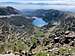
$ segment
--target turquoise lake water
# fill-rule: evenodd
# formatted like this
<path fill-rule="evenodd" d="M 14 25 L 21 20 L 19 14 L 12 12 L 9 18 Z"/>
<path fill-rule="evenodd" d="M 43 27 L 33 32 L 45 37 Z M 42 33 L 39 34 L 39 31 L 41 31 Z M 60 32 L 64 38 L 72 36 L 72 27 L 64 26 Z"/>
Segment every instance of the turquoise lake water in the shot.
<path fill-rule="evenodd" d="M 48 24 L 49 23 L 45 22 L 42 18 L 35 18 L 32 23 L 34 26 L 41 27 Z"/>

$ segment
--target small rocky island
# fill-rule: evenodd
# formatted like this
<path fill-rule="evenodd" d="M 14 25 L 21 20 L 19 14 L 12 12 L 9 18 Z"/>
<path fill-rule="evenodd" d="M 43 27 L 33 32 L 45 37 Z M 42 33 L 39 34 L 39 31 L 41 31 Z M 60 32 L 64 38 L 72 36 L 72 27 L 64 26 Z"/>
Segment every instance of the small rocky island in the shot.
<path fill-rule="evenodd" d="M 9 7 L 0 7 L 0 56 L 75 56 L 75 15 L 74 13 L 66 12 L 61 11 L 52 9 L 48 10 L 42 10 L 42 9 L 34 11 L 31 15 L 28 15 L 31 17 L 25 16 L 23 15 L 21 11 L 20 13 L 20 11 L 8 6 Z M 40 25 L 37 21 L 41 21 L 41 25 L 43 26 L 38 27 L 36 24 Z M 34 19 L 32 19 L 33 16 L 38 17 L 36 21 Z M 43 19 L 38 19 L 41 18 Z"/>

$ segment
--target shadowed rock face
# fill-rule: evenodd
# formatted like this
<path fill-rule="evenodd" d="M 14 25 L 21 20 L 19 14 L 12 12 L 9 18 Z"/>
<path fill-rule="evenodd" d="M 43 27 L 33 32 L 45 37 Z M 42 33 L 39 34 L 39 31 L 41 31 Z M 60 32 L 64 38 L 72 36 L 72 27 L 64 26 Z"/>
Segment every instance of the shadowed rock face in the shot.
<path fill-rule="evenodd" d="M 0 7 L 0 15 L 6 15 L 15 14 L 19 14 L 19 11 L 9 6 L 7 7 Z"/>
<path fill-rule="evenodd" d="M 59 21 L 61 17 L 64 17 L 62 16 L 66 14 L 65 13 L 61 11 L 50 9 L 52 10 L 48 10 L 50 11 L 44 14 L 44 19 L 42 19 L 48 22 L 52 22 L 55 21 L 53 22 Z"/>

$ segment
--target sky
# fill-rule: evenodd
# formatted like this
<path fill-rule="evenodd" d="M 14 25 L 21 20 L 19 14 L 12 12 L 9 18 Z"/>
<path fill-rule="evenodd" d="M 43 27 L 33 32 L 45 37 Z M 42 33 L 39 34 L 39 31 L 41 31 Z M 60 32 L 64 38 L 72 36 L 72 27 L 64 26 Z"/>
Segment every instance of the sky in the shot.
<path fill-rule="evenodd" d="M 36 8 L 47 8 L 48 9 L 48 8 L 52 8 L 52 9 L 58 8 L 59 9 L 59 8 L 61 9 L 64 10 L 66 8 L 69 10 L 70 7 L 70 10 L 72 10 L 72 8 L 75 8 L 75 0 L 0 0 L 0 2 L 21 2 L 21 3 L 15 3 L 15 4 L 13 3 L 14 5 L 12 5 L 12 3 L 11 4 L 10 3 L 8 4 L 8 3 L 4 4 L 3 3 L 0 3 L 0 6 L 1 6 L 1 4 L 2 4 L 3 7 L 5 5 L 6 6 L 7 5 L 8 6 L 9 5 L 9 6 L 12 6 L 16 8 L 25 9 L 25 8 L 32 9 L 33 8 L 33 5 L 35 7 L 34 9 L 36 9 Z M 41 4 L 43 3 L 43 4 L 50 4 L 48 6 L 47 5 L 44 5 L 44 6 L 40 5 Z M 39 5 L 37 5 L 38 3 Z M 26 7 L 25 5 L 27 5 Z M 15 5 L 15 4 L 17 4 Z M 59 5 L 61 5 L 59 6 Z M 64 5 L 66 5 L 64 6 Z M 26 4 L 25 3 L 26 3 Z M 37 6 L 36 5 L 37 5 Z M 54 6 L 53 6 L 54 5 Z M 55 5 L 56 5 L 56 6 Z M 74 9 L 75 10 L 75 9 Z"/>
<path fill-rule="evenodd" d="M 0 2 L 21 2 L 32 1 L 75 1 L 75 0 L 0 0 Z"/>
<path fill-rule="evenodd" d="M 0 0 L 0 2 L 17 2 L 24 1 L 22 2 L 27 1 L 50 1 L 48 0 Z"/>
<path fill-rule="evenodd" d="M 41 3 L 39 2 L 46 3 L 44 2 L 49 3 L 62 3 L 60 4 L 64 3 L 68 4 L 66 3 L 70 3 L 73 4 L 71 3 L 75 4 L 75 0 L 0 0 L 0 2 L 18 2 L 25 3 L 29 2 L 27 3 L 32 2 L 38 3 L 36 2 Z"/>

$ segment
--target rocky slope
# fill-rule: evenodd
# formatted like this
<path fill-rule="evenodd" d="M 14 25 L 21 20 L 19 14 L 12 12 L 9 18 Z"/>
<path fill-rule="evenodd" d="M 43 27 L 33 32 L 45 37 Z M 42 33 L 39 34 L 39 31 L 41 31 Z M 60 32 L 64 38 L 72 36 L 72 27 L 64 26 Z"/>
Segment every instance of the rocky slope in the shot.
<path fill-rule="evenodd" d="M 41 42 L 39 38 L 38 42 L 39 40 L 41 44 L 38 46 L 37 44 L 35 48 L 33 47 L 32 52 L 37 54 L 38 53 L 39 53 L 39 51 L 43 52 L 44 55 L 47 56 L 45 55 L 58 56 L 70 56 L 68 55 L 73 56 L 75 55 L 74 53 L 75 53 L 74 51 L 73 51 L 75 43 L 74 41 L 75 39 L 75 22 L 74 24 L 75 20 L 75 14 L 73 13 L 65 12 L 51 9 L 47 11 L 45 10 L 42 11 L 40 10 L 41 11 L 37 10 L 40 11 L 36 14 L 41 13 L 38 15 L 41 15 L 42 18 L 43 16 L 43 20 L 46 20 L 44 21 L 49 22 L 49 24 L 41 28 L 43 29 L 40 31 L 44 32 L 43 38 L 41 38 Z M 39 55 L 43 56 L 41 52 L 40 54 L 37 55 Z M 40 46 L 43 45 L 43 47 Z M 39 16 L 37 16 L 39 17 L 41 17 Z M 38 43 L 37 41 L 36 43 Z M 32 45 L 34 46 L 36 45 Z M 36 37 L 36 34 L 35 35 Z M 44 54 L 45 53 L 47 54 Z"/>
<path fill-rule="evenodd" d="M 23 56 L 21 55 L 28 56 L 75 56 L 75 14 L 61 11 L 51 9 L 49 10 L 37 10 L 35 14 L 32 16 L 42 17 L 43 19 L 44 20 L 50 24 L 43 26 L 45 27 L 36 27 L 32 26 L 31 20 L 26 18 L 13 9 L 12 8 L 10 9 L 9 7 L 9 10 L 6 9 L 7 7 L 4 9 L 5 10 L 1 12 L 2 15 L 1 15 L 0 22 L 0 53 L 3 54 L 9 55 L 10 53 L 10 56 L 13 52 L 14 56 L 18 55 Z M 14 15 L 10 17 L 7 16 L 1 16 L 3 15 L 7 15 L 11 16 L 9 15 L 12 15 L 13 13 Z M 5 11 L 7 11 L 3 14 L 2 13 L 3 12 Z M 2 11 L 2 8 L 1 9 Z M 11 12 L 12 11 L 14 12 Z"/>
<path fill-rule="evenodd" d="M 35 28 L 34 34 L 31 36 L 31 41 L 32 39 L 31 43 L 33 43 L 31 46 L 28 54 L 32 56 L 75 56 L 75 50 L 74 52 L 75 48 L 74 49 L 75 45 L 75 14 L 74 13 L 66 12 L 61 11 L 52 9 L 48 10 L 43 10 L 39 9 L 41 10 L 36 10 L 35 12 L 31 12 L 31 14 L 28 14 L 31 16 L 42 17 L 43 19 L 44 20 L 50 24 L 44 26 L 44 27 L 39 28 Z"/>
<path fill-rule="evenodd" d="M 19 48 L 20 48 L 20 46 L 24 45 L 22 43 L 24 41 L 25 42 L 26 36 L 28 38 L 28 36 L 30 36 L 33 31 L 33 26 L 32 26 L 32 23 L 31 20 L 28 19 L 23 16 L 21 14 L 19 14 L 19 11 L 11 7 L 0 7 L 0 54 L 6 53 L 5 52 L 9 51 L 9 50 L 13 50 L 13 51 L 17 50 L 18 52 Z M 18 49 L 14 49 L 14 48 L 18 48 Z M 20 45 L 21 43 L 22 45 Z M 18 45 L 20 45 L 19 47 Z M 23 46 L 25 48 L 25 47 Z M 19 43 L 18 43 L 19 42 Z"/>
<path fill-rule="evenodd" d="M 0 7 L 0 19 L 4 21 L 10 25 L 15 27 L 16 28 L 21 28 L 23 25 L 24 28 L 29 28 L 29 26 L 31 26 L 30 29 L 32 27 L 31 20 L 28 19 L 21 15 L 20 11 L 17 10 L 12 7 L 8 7 L 10 6 L 6 7 Z M 28 29 L 26 29 L 26 30 L 27 30 Z"/>

